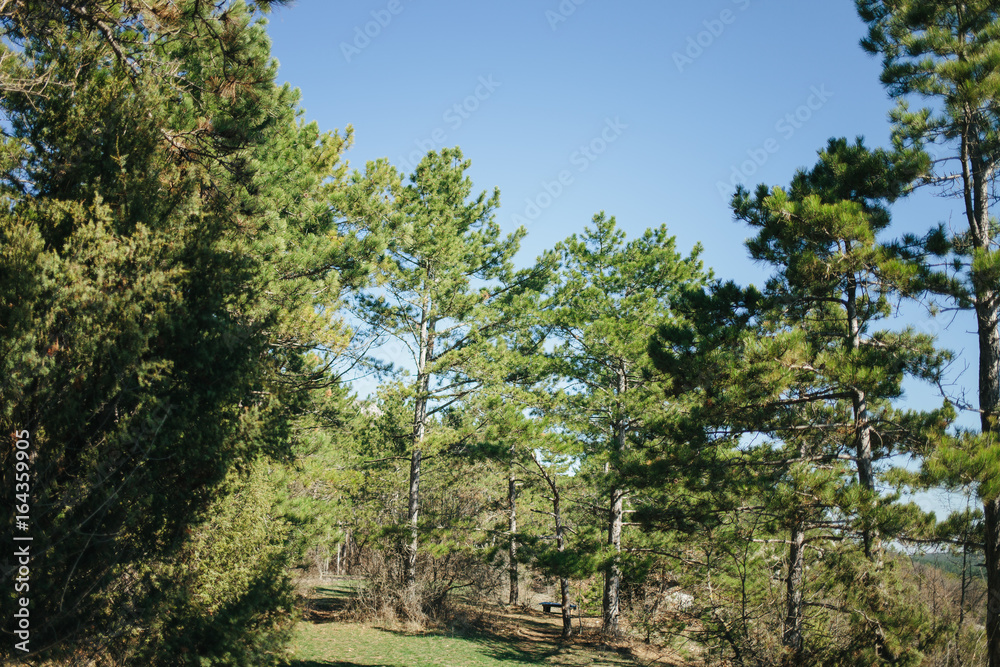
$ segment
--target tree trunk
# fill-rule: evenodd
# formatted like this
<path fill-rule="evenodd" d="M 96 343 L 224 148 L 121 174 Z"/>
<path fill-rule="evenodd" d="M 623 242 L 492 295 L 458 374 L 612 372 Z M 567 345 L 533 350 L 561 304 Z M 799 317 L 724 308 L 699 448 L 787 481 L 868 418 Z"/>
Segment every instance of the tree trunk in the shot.
<path fill-rule="evenodd" d="M 624 508 L 624 491 L 615 485 L 610 490 L 609 503 L 608 544 L 612 555 L 606 567 L 602 605 L 603 617 L 603 631 L 606 635 L 617 636 L 619 632 L 620 603 L 619 598 L 621 575 L 620 555 Z M 619 413 L 617 422 L 614 427 L 614 433 L 612 447 L 612 458 L 615 454 L 619 455 L 625 450 L 628 424 L 623 414 Z M 628 390 L 627 375 L 627 364 L 623 361 L 616 375 L 616 393 L 619 398 L 619 411 L 624 393 Z M 605 472 L 611 472 L 609 467 Z"/>
<path fill-rule="evenodd" d="M 405 584 L 410 587 L 416 584 L 416 563 L 419 544 L 418 528 L 419 506 L 419 489 L 421 470 L 422 453 L 420 449 L 414 449 L 411 455 L 411 463 L 409 481 L 408 516 L 408 522 L 410 530 L 410 541 L 406 550 L 405 573 Z"/>
<path fill-rule="evenodd" d="M 1000 529 L 1000 499 L 984 502 L 986 550 L 986 558 L 988 601 L 986 622 L 988 667 L 1000 667 Z"/>
<path fill-rule="evenodd" d="M 804 606 L 802 589 L 804 577 L 804 544 L 805 534 L 802 522 L 798 520 L 792 526 L 789 544 L 788 563 L 788 569 L 786 581 L 786 614 L 783 631 L 782 644 L 786 651 L 784 665 L 801 665 L 801 656 L 803 645 L 803 612 Z"/>
<path fill-rule="evenodd" d="M 570 606 L 569 587 L 568 579 L 564 577 L 560 577 L 560 596 L 562 619 L 562 625 L 561 638 L 569 638 L 572 634 L 572 619 Z"/>
<path fill-rule="evenodd" d="M 870 516 L 876 504 L 871 442 L 871 427 L 867 417 L 867 405 L 865 391 L 855 390 L 852 397 L 856 434 L 856 452 L 858 476 L 859 483 L 865 491 L 867 496 L 862 518 L 862 533 L 865 556 L 871 561 L 875 562 L 877 566 L 881 567 L 881 548 L 880 539 L 877 527 L 872 527 Z"/>
<path fill-rule="evenodd" d="M 870 526 L 870 516 L 875 504 L 875 484 L 873 470 L 871 439 L 871 426 L 868 420 L 866 392 L 856 387 L 852 387 L 852 402 L 855 431 L 855 450 L 858 478 L 859 483 L 866 493 L 867 498 L 862 511 L 862 534 L 865 556 L 880 565 L 881 561 L 881 551 L 877 529 Z M 848 279 L 846 294 L 846 312 L 848 328 L 848 345 L 853 350 L 858 350 L 860 346 L 860 326 L 857 311 L 857 296 L 858 284 L 856 279 L 852 274 Z"/>
<path fill-rule="evenodd" d="M 605 573 L 605 582 L 603 600 L 603 632 L 608 635 L 615 636 L 619 633 L 619 615 L 620 611 L 619 596 L 621 573 L 619 559 L 621 548 L 621 537 L 623 521 L 623 494 L 618 488 L 612 489 L 610 516 L 608 532 L 608 543 L 612 550 L 612 558 L 608 564 Z"/>
<path fill-rule="evenodd" d="M 982 433 L 1000 434 L 1000 331 L 998 319 L 1000 312 L 1000 291 L 991 275 L 981 275 L 973 268 L 971 278 L 974 293 L 979 347 L 979 400 Z M 978 252 L 991 253 L 991 239 L 989 212 L 989 185 L 990 174 L 996 163 L 981 154 L 978 133 L 969 137 L 970 130 L 964 130 L 962 136 L 963 175 L 968 218 L 974 247 Z M 987 654 L 989 667 L 1000 667 L 1000 499 L 985 499 L 984 504 L 984 519 L 987 580 Z"/>
<path fill-rule="evenodd" d="M 555 527 L 555 537 L 557 550 L 561 555 L 565 550 L 565 528 L 563 524 L 561 512 L 561 497 L 556 476 L 547 472 L 537 456 L 533 456 L 534 463 L 548 486 L 552 494 L 552 515 Z M 560 586 L 560 600 L 563 625 L 561 634 L 561 638 L 569 638 L 572 634 L 572 618 L 570 612 L 569 583 L 568 578 L 560 572 L 559 576 Z"/>
<path fill-rule="evenodd" d="M 1000 330 L 998 326 L 998 308 L 1000 304 L 1000 292 L 992 287 L 981 286 L 977 291 L 977 317 L 979 328 L 980 359 L 979 388 L 982 433 L 992 433 L 995 439 L 1000 433 L 1000 425 L 997 421 L 1000 416 Z M 986 624 L 988 667 L 1000 667 L 1000 499 L 989 499 L 984 501 L 985 553 L 988 599 Z"/>
<path fill-rule="evenodd" d="M 562 620 L 563 624 L 561 638 L 569 638 L 572 634 L 572 620 L 570 612 L 569 582 L 567 577 L 560 575 L 560 597 Z M 561 511 L 561 499 L 554 480 L 549 480 L 550 486 L 553 492 L 553 513 L 556 529 L 557 552 L 563 553 L 565 549 L 565 529 L 562 522 Z"/>
<path fill-rule="evenodd" d="M 410 541 L 405 550 L 405 583 L 409 588 L 416 584 L 416 564 L 419 545 L 418 524 L 420 504 L 419 486 L 420 486 L 422 454 L 421 446 L 425 436 L 427 414 L 428 392 L 430 384 L 430 374 L 426 371 L 433 352 L 433 322 L 429 319 L 430 301 L 425 299 L 423 314 L 420 327 L 420 337 L 417 364 L 417 386 L 411 444 L 412 448 L 409 482 L 408 512 L 407 519 L 410 530 Z"/>
<path fill-rule="evenodd" d="M 511 463 L 508 482 L 509 540 L 509 562 L 508 566 L 509 584 L 509 605 L 516 605 L 519 601 L 519 573 L 517 559 L 518 544 L 516 539 L 517 529 L 517 521 L 516 504 L 517 494 L 516 479 L 514 463 L 515 447 L 511 444 Z"/>

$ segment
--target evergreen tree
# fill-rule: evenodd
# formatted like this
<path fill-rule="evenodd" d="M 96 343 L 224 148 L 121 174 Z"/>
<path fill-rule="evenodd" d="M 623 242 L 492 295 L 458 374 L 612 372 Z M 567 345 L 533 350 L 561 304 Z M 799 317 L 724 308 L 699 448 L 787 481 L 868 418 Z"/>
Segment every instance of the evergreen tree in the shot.
<path fill-rule="evenodd" d="M 499 203 L 499 191 L 469 199 L 472 185 L 465 173 L 470 164 L 457 148 L 428 153 L 417 167 L 408 184 L 396 193 L 394 215 L 386 218 L 385 224 L 396 226 L 375 288 L 358 298 L 356 313 L 378 335 L 399 339 L 411 353 L 415 377 L 410 387 L 414 403 L 410 443 L 410 471 L 407 516 L 409 541 L 406 547 L 404 582 L 411 587 L 416 582 L 420 519 L 422 463 L 426 454 L 443 445 L 428 439 L 428 419 L 475 392 L 493 374 L 494 342 L 514 319 L 518 304 L 526 292 L 537 291 L 544 282 L 544 272 L 531 269 L 515 272 L 511 262 L 525 231 L 519 230 L 503 239 L 492 213 Z"/>
<path fill-rule="evenodd" d="M 45 16 L 37 35 L 6 15 L 4 28 L 22 30 L 23 51 L 5 51 L 4 76 L 48 81 L 44 96 L 33 90 L 8 90 L 0 105 L 10 125 L 0 148 L 3 210 L 0 220 L 0 275 L 3 378 L 0 382 L 0 421 L 7 432 L 29 431 L 33 450 L 31 492 L 34 567 L 47 574 L 32 583 L 32 649 L 41 657 L 116 655 L 127 662 L 138 629 L 159 623 L 165 607 L 156 600 L 175 599 L 184 583 L 155 575 L 178 560 L 207 507 L 236 487 L 222 485 L 233 470 L 249 470 L 261 456 L 287 457 L 293 439 L 292 418 L 302 407 L 301 390 L 325 376 L 302 359 L 302 350 L 320 346 L 334 353 L 345 345 L 344 329 L 331 314 L 343 285 L 365 271 L 364 241 L 344 238 L 344 217 L 355 200 L 338 159 L 348 137 L 324 134 L 297 119 L 297 93 L 274 83 L 276 72 L 263 26 L 245 5 L 235 2 L 210 11 L 197 3 L 171 7 L 182 40 L 144 30 L 125 17 L 96 31 L 90 23 Z M 279 605 L 281 597 L 232 595 L 249 608 L 228 608 L 235 618 L 269 614 L 268 599 Z M 115 53 L 115 44 L 128 43 L 138 69 Z M 162 635 L 164 661 L 181 643 Z M 59 3 L 16 3 L 4 6 L 53 8 Z M 14 599 L 3 595 L 5 615 Z M 4 489 L 15 488 L 5 472 Z"/>
<path fill-rule="evenodd" d="M 856 520 L 865 556 L 872 564 L 872 571 L 861 578 L 860 585 L 885 594 L 885 583 L 880 579 L 884 561 L 883 536 L 898 524 L 889 498 L 879 498 L 875 477 L 876 463 L 898 453 L 911 451 L 920 434 L 908 434 L 903 427 L 906 419 L 893 411 L 887 402 L 901 396 L 904 375 L 936 381 L 943 359 L 927 335 L 873 329 L 877 321 L 890 315 L 889 297 L 905 293 L 916 268 L 894 258 L 875 238 L 891 223 L 886 204 L 896 198 L 923 167 L 925 158 L 917 151 L 894 155 L 883 150 L 868 151 L 860 140 L 852 146 L 842 139 L 831 141 L 813 170 L 797 174 L 787 195 L 783 190 L 760 188 L 755 198 L 739 191 L 733 201 L 736 215 L 761 231 L 747 243 L 752 258 L 772 263 L 778 270 L 765 293 L 781 305 L 774 317 L 803 334 L 800 356 L 789 365 L 809 390 L 795 400 L 830 403 L 828 418 L 812 418 L 811 423 L 826 429 L 822 439 L 843 438 L 847 452 L 828 451 L 826 455 L 853 461 L 856 471 L 857 489 L 847 486 L 835 500 L 840 513 Z M 799 520 L 794 525 L 789 558 L 789 619 L 786 623 L 786 647 L 801 652 L 802 635 L 789 629 L 801 626 L 801 604 L 791 604 L 802 595 L 791 584 L 802 577 L 799 572 L 804 524 Z M 903 626 L 886 621 L 868 623 L 873 660 L 896 661 L 911 649 L 897 637 L 887 636 L 886 627 L 905 634 Z M 881 598 L 870 611 L 873 616 L 887 608 L 900 608 Z M 800 455 L 805 459 L 815 454 L 803 444 Z M 849 402 L 849 410 L 837 408 L 840 401 Z M 949 407 L 940 414 L 947 418 Z"/>
<path fill-rule="evenodd" d="M 865 515 L 871 514 L 876 502 L 873 463 L 893 451 L 873 452 L 873 427 L 869 401 L 897 398 L 901 393 L 900 381 L 904 372 L 935 381 L 940 363 L 928 338 L 909 331 L 898 334 L 870 330 L 874 322 L 890 315 L 888 299 L 892 294 L 905 292 L 915 269 L 895 259 L 875 239 L 891 222 L 884 202 L 897 198 L 922 166 L 920 154 L 894 156 L 883 151 L 868 152 L 860 140 L 853 146 L 842 139 L 831 141 L 814 170 L 797 174 L 789 191 L 759 189 L 755 198 L 739 191 L 734 200 L 735 215 L 761 231 L 747 243 L 751 258 L 776 265 L 779 273 L 768 282 L 768 295 L 783 302 L 782 317 L 817 337 L 811 343 L 822 355 L 803 370 L 810 371 L 828 391 L 826 397 L 851 401 L 854 458 L 859 486 L 869 498 L 861 500 Z M 866 556 L 877 562 L 882 547 L 877 528 L 865 517 L 861 528 Z"/>
<path fill-rule="evenodd" d="M 547 488 L 550 507 L 549 511 L 535 510 L 548 515 L 552 521 L 552 546 L 548 549 L 539 549 L 537 564 L 543 572 L 555 574 L 559 582 L 559 602 L 562 622 L 561 637 L 565 639 L 572 635 L 572 609 L 574 604 L 570 594 L 570 579 L 579 569 L 578 555 L 570 549 L 569 542 L 571 527 L 568 522 L 566 488 L 563 482 L 573 464 L 573 454 L 566 454 L 564 441 L 561 448 L 558 443 L 555 448 L 542 448 L 531 451 L 531 459 L 536 473 Z"/>
<path fill-rule="evenodd" d="M 971 307 L 976 316 L 978 344 L 978 385 L 980 436 L 966 441 L 965 458 L 980 470 L 979 491 L 984 508 L 986 566 L 989 592 L 986 629 L 990 667 L 1000 667 L 1000 490 L 991 483 L 1000 467 L 1000 448 L 996 442 L 1000 427 L 1000 232 L 989 211 L 1000 155 L 1000 120 L 997 110 L 1000 99 L 1000 70 L 996 46 L 1000 32 L 1000 3 L 990 0 L 956 3 L 933 0 L 857 0 L 860 17 L 869 25 L 869 33 L 861 45 L 870 53 L 883 55 L 882 82 L 899 103 L 892 116 L 896 142 L 918 146 L 934 144 L 947 151 L 924 179 L 958 198 L 964 207 L 967 230 L 948 236 L 941 227 L 922 240 L 907 238 L 907 243 L 916 254 L 941 255 L 954 252 L 959 273 L 934 280 L 929 285 L 952 295 L 960 306 Z M 934 107 L 913 111 L 908 106 L 909 98 L 925 99 Z"/>
<path fill-rule="evenodd" d="M 553 335 L 558 342 L 552 353 L 552 371 L 565 385 L 561 427 L 587 443 L 589 455 L 606 474 L 599 484 L 606 507 L 606 557 L 603 608 L 604 633 L 618 635 L 622 539 L 627 491 L 618 480 L 620 461 L 644 420 L 657 411 L 658 391 L 650 381 L 646 342 L 654 326 L 669 316 L 671 299 L 684 288 L 699 284 L 705 279 L 697 246 L 686 259 L 675 250 L 675 242 L 664 226 L 646 231 L 643 236 L 628 243 L 614 220 L 601 213 L 593 217 L 593 227 L 557 246 L 562 265 L 550 302 L 545 307 Z"/>
<path fill-rule="evenodd" d="M 869 662 L 919 659 L 918 649 L 909 641 L 922 619 L 904 603 L 886 564 L 884 541 L 901 537 L 910 513 L 879 492 L 874 472 L 892 455 L 916 451 L 933 430 L 938 436 L 952 414 L 949 407 L 927 415 L 897 412 L 889 402 L 901 396 L 904 376 L 936 380 L 945 356 L 935 350 L 929 337 L 909 331 L 876 330 L 877 322 L 890 314 L 889 297 L 906 292 L 917 270 L 877 242 L 876 235 L 890 224 L 886 204 L 900 194 L 921 164 L 921 154 L 869 151 L 861 144 L 832 139 L 815 168 L 797 174 L 790 189 L 759 187 L 754 197 L 740 188 L 734 198 L 735 215 L 760 231 L 747 243 L 752 258 L 772 264 L 776 270 L 762 295 L 723 284 L 708 298 L 691 295 L 679 310 L 689 318 L 686 326 L 662 326 L 652 352 L 658 366 L 674 379 L 674 390 L 696 405 L 682 418 L 680 433 L 730 465 L 725 484 L 752 489 L 745 506 L 762 516 L 787 546 L 783 642 L 787 660 L 796 665 L 806 659 L 834 660 L 860 650 Z M 808 585 L 829 609 L 863 609 L 847 645 L 822 645 L 805 636 Z M 828 556 L 820 565 L 825 578 L 819 589 L 805 580 L 805 548 L 822 545 Z M 773 444 L 728 450 L 727 443 L 751 433 L 766 435 Z M 851 543 L 857 535 L 867 567 L 857 566 Z"/>

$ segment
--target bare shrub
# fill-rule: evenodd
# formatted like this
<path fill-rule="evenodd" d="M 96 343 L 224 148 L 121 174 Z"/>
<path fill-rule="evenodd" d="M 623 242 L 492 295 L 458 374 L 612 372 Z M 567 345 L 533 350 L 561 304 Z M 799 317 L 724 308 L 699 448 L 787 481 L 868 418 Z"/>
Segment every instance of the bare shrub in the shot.
<path fill-rule="evenodd" d="M 481 614 L 475 610 L 484 608 L 486 602 L 498 598 L 502 589 L 503 572 L 493 567 L 473 551 L 448 551 L 439 556 L 425 553 L 418 559 L 417 582 L 410 587 L 403 583 L 402 560 L 394 550 L 373 550 L 365 551 L 361 559 L 360 572 L 364 582 L 358 589 L 352 602 L 353 615 L 362 620 L 390 625 L 411 624 L 422 626 L 432 623 L 473 625 Z"/>

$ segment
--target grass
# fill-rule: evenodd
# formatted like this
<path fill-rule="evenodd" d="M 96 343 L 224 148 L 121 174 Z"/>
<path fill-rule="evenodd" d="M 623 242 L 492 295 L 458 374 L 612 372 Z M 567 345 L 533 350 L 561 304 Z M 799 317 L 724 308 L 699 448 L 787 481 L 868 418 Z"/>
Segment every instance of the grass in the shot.
<path fill-rule="evenodd" d="M 532 611 L 506 614 L 502 629 L 495 631 L 480 630 L 458 633 L 431 631 L 412 632 L 336 620 L 302 621 L 297 629 L 293 644 L 292 667 L 511 667 L 529 665 L 548 665 L 566 667 L 632 667 L 639 664 L 623 652 L 604 645 L 592 634 L 561 642 L 559 636 L 559 616 Z M 315 588 L 314 602 L 327 609 L 337 608 L 349 590 L 349 585 L 340 583 Z"/>
<path fill-rule="evenodd" d="M 294 667 L 354 667 L 360 665 L 386 667 L 510 667 L 528 665 L 544 665 L 612 667 L 634 666 L 636 662 L 618 655 L 601 654 L 587 647 L 534 640 L 513 641 L 509 639 L 486 636 L 459 636 L 434 633 L 411 634 L 353 624 L 335 623 L 303 624 L 296 637 Z"/>

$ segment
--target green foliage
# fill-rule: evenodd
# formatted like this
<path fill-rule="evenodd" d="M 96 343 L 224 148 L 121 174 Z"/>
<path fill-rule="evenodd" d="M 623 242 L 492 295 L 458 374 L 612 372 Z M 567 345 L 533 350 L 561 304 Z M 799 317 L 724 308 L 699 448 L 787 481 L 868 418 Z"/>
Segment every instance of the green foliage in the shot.
<path fill-rule="evenodd" d="M 642 451 L 653 476 L 669 476 L 688 493 L 643 486 L 654 500 L 636 516 L 653 525 L 685 529 L 693 533 L 680 549 L 700 549 L 703 576 L 709 576 L 711 555 L 715 560 L 714 593 L 722 602 L 698 606 L 708 644 L 737 659 L 785 660 L 834 665 L 843 651 L 864 664 L 905 659 L 918 633 L 925 632 L 929 618 L 905 590 L 894 586 L 884 562 L 884 541 L 906 536 L 927 522 L 913 508 L 896 505 L 898 495 L 880 490 L 875 475 L 884 473 L 891 456 L 922 451 L 941 438 L 954 413 L 950 406 L 929 414 L 904 413 L 892 407 L 906 376 L 935 380 L 947 355 L 935 349 L 932 339 L 912 331 L 879 331 L 876 324 L 891 314 L 890 299 L 912 292 L 920 270 L 877 242 L 890 222 L 888 206 L 927 162 L 919 151 L 868 151 L 862 141 L 831 140 L 813 170 L 798 172 L 789 189 L 759 187 L 754 195 L 740 188 L 732 200 L 735 214 L 758 232 L 747 244 L 751 257 L 775 268 L 763 292 L 724 283 L 686 292 L 675 306 L 676 320 L 661 324 L 650 347 L 651 358 L 667 379 L 664 388 L 675 405 L 655 427 L 664 437 Z M 853 648 L 825 641 L 823 624 L 834 623 Z M 767 585 L 769 567 L 778 570 L 784 590 L 780 597 Z M 712 543 L 705 546 L 695 531 L 698 524 L 712 529 Z M 862 596 L 851 576 L 866 577 L 864 586 L 881 594 Z M 655 508 L 669 503 L 678 509 L 671 513 Z"/>
<path fill-rule="evenodd" d="M 25 0 L 0 4 L 0 114 L 0 428 L 30 432 L 32 568 L 31 610 L 34 663 L 249 666 L 280 663 L 295 619 L 289 569 L 306 551 L 320 563 L 336 547 L 349 570 L 365 576 L 356 603 L 384 616 L 436 617 L 457 591 L 482 598 L 500 590 L 501 566 L 521 565 L 559 584 L 566 637 L 572 591 L 592 602 L 602 573 L 605 630 L 616 633 L 618 603 L 635 628 L 696 639 L 711 658 L 747 664 L 916 664 L 977 632 L 964 623 L 970 557 L 985 550 L 989 587 L 998 589 L 997 299 L 1000 259 L 988 195 L 1000 153 L 996 98 L 1000 95 L 1000 4 L 905 0 L 856 3 L 870 30 L 864 48 L 884 56 L 883 80 L 893 96 L 932 98 L 937 106 L 912 112 L 904 99 L 894 112 L 893 151 L 836 138 L 789 186 L 736 191 L 733 212 L 755 231 L 748 253 L 775 270 L 763 290 L 712 280 L 695 249 L 685 258 L 663 225 L 630 241 L 604 213 L 526 269 L 513 268 L 524 230 L 504 236 L 494 217 L 499 191 L 475 193 L 459 148 L 428 153 L 405 184 L 385 159 L 350 174 L 343 158 L 353 131 L 327 133 L 303 121 L 296 90 L 279 85 L 260 13 L 279 3 Z M 897 404 L 906 377 L 936 382 L 948 355 L 915 330 L 880 329 L 898 297 L 940 293 L 976 310 L 981 334 L 981 431 L 945 435 L 955 410 L 904 411 Z M 917 182 L 961 182 L 970 229 L 881 242 L 891 225 L 889 206 Z M 962 554 L 961 598 L 937 619 L 892 544 L 909 539 L 945 541 Z M 900 501 L 904 489 L 935 484 L 977 495 L 985 507 L 937 520 Z M 356 400 L 339 381 L 347 366 L 394 377 L 373 402 Z M 930 143 L 956 144 L 962 171 L 940 174 L 922 149 Z M 392 337 L 412 352 L 412 361 L 369 359 L 367 346 Z M 0 451 L 5 490 L 13 486 L 11 448 Z M 901 454 L 922 459 L 919 473 L 892 467 Z M 989 608 L 987 634 L 997 646 L 1000 618 Z M 0 597 L 5 617 L 15 602 L 10 589 Z"/>
<path fill-rule="evenodd" d="M 472 184 L 465 172 L 470 165 L 457 147 L 427 154 L 404 187 L 390 186 L 394 209 L 382 222 L 384 235 L 391 236 L 385 260 L 380 266 L 373 289 L 358 296 L 355 312 L 379 335 L 395 338 L 408 345 L 417 374 L 433 376 L 449 387 L 443 390 L 432 382 L 425 391 L 440 393 L 446 400 L 466 397 L 489 373 L 495 351 L 493 341 L 508 332 L 522 300 L 546 284 L 546 267 L 515 271 L 511 261 L 524 234 L 523 228 L 504 238 L 492 214 L 499 204 L 499 192 L 482 193 L 471 199 Z M 425 324 L 427 331 L 421 335 L 419 324 Z"/>
<path fill-rule="evenodd" d="M 927 472 L 950 484 L 955 478 L 939 464 L 958 466 L 961 475 L 976 474 L 976 487 L 984 507 L 984 541 L 989 592 L 987 607 L 987 651 L 990 667 L 1000 667 L 1000 553 L 1000 491 L 996 484 L 996 434 L 1000 425 L 1000 309 L 997 250 L 1000 228 L 990 212 L 1000 154 L 1000 117 L 996 114 L 1000 95 L 1000 51 L 996 48 L 1000 34 L 1000 3 L 990 0 L 954 4 L 927 0 L 857 0 L 859 14 L 869 27 L 869 35 L 861 44 L 870 53 L 883 55 L 882 81 L 899 104 L 892 115 L 894 139 L 896 146 L 937 144 L 946 151 L 924 181 L 944 187 L 946 194 L 959 198 L 969 227 L 947 235 L 936 229 L 922 239 L 907 237 L 903 243 L 910 254 L 926 262 L 926 288 L 951 298 L 960 307 L 973 309 L 976 315 L 979 358 L 978 406 L 968 406 L 979 411 L 981 438 L 960 436 L 957 443 L 948 443 Z M 908 106 L 913 97 L 932 106 L 914 111 Z"/>
<path fill-rule="evenodd" d="M 581 458 L 580 474 L 592 489 L 588 502 L 598 510 L 590 520 L 592 529 L 607 534 L 605 546 L 591 545 L 599 557 L 592 562 L 605 572 L 604 614 L 605 632 L 617 634 L 625 504 L 628 496 L 621 469 L 636 441 L 648 436 L 647 426 L 662 412 L 662 400 L 657 385 L 649 380 L 654 373 L 646 352 L 646 342 L 654 325 L 670 317 L 670 306 L 683 290 L 702 284 L 706 278 L 696 246 L 688 257 L 681 256 L 665 226 L 647 230 L 641 237 L 628 242 L 614 219 L 600 212 L 580 236 L 574 235 L 555 248 L 561 265 L 550 297 L 542 304 L 542 319 L 555 346 L 546 356 L 548 373 L 558 389 L 547 411 L 557 432 L 575 440 Z"/>
<path fill-rule="evenodd" d="M 149 576 L 155 592 L 151 599 L 158 609 L 153 626 L 145 629 L 130 660 L 153 666 L 181 665 L 249 667 L 281 661 L 296 620 L 294 595 L 288 570 L 296 553 L 290 546 L 290 525 L 274 512 L 277 499 L 272 465 L 259 461 L 248 472 L 229 475 L 217 499 L 204 510 L 203 522 L 194 527 L 177 556 L 170 561 L 150 568 Z"/>
<path fill-rule="evenodd" d="M 576 434 L 600 464 L 619 447 L 614 442 L 619 426 L 627 432 L 636 431 L 655 409 L 656 391 L 650 389 L 648 377 L 652 371 L 645 349 L 651 328 L 669 318 L 672 303 L 685 290 L 701 285 L 706 278 L 697 247 L 685 258 L 675 248 L 675 241 L 664 226 L 646 231 L 642 237 L 626 242 L 624 233 L 617 228 L 615 219 L 601 213 L 593 217 L 593 225 L 556 247 L 562 265 L 551 297 L 545 304 L 545 321 L 556 344 L 549 356 L 550 371 L 563 386 L 560 427 Z"/>
<path fill-rule="evenodd" d="M 0 220 L 0 274 L 2 278 L 0 424 L 7 431 L 27 429 L 32 440 L 34 566 L 48 575 L 33 582 L 32 614 L 47 621 L 34 627 L 32 646 L 50 658 L 103 654 L 124 662 L 140 642 L 136 629 L 158 625 L 164 612 L 156 601 L 185 595 L 142 573 L 182 559 L 189 528 L 220 495 L 219 486 L 231 471 L 248 469 L 262 456 L 288 458 L 296 437 L 292 424 L 304 405 L 302 391 L 326 376 L 324 366 L 306 365 L 301 350 L 319 347 L 330 361 L 346 344 L 344 328 L 334 314 L 342 287 L 364 274 L 377 238 L 347 239 L 344 220 L 362 196 L 359 185 L 347 182 L 339 157 L 350 136 L 326 135 L 297 119 L 297 92 L 274 84 L 276 69 L 262 23 L 240 2 L 205 11 L 195 3 L 156 3 L 184 38 L 139 30 L 122 15 L 104 31 L 89 30 L 87 20 L 50 23 L 52 3 L 17 4 L 48 29 L 18 34 L 23 48 L 5 59 L 4 81 L 46 78 L 46 94 L 14 87 L 0 101 L 9 128 L 0 145 L 0 187 L 5 204 Z M 225 616 L 252 621 L 266 599 L 283 608 L 276 588 L 231 595 Z M 4 14 L 5 30 L 30 29 Z M 12 470 L 10 450 L 3 450 L 3 470 Z M 3 595 L 3 611 L 10 610 L 11 596 Z"/>
<path fill-rule="evenodd" d="M 408 586 L 416 583 L 420 532 L 422 457 L 464 448 L 484 421 L 466 418 L 452 407 L 462 402 L 468 409 L 510 372 L 510 355 L 502 338 L 517 330 L 524 311 L 547 280 L 547 264 L 515 272 L 512 261 L 524 232 L 523 228 L 504 238 L 492 213 L 499 204 L 499 191 L 472 196 L 472 182 L 465 173 L 470 164 L 457 148 L 428 153 L 417 166 L 407 185 L 401 187 L 392 177 L 387 181 L 388 211 L 376 232 L 391 238 L 372 287 L 356 296 L 353 312 L 370 328 L 373 339 L 395 339 L 410 351 L 415 379 L 405 384 L 405 398 L 412 399 L 412 418 L 408 453 L 411 458 L 407 516 L 411 538 L 405 548 L 404 572 Z"/>

